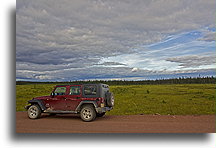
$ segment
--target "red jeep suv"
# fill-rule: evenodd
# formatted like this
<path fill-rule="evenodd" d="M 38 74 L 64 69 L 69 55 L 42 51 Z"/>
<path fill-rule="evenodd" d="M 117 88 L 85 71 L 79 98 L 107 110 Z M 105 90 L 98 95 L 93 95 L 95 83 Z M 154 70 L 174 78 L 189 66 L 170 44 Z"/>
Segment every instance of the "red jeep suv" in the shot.
<path fill-rule="evenodd" d="M 26 108 L 28 113 L 28 117 L 31 119 L 36 119 L 40 117 L 41 113 L 60 114 L 67 113 L 80 114 L 81 119 L 84 121 L 93 121 L 96 117 L 100 117 L 104 115 L 105 115 L 106 111 L 109 111 L 113 109 L 114 103 L 114 99 L 113 95 L 109 90 L 109 86 L 105 84 L 82 84 L 80 85 L 57 85 L 49 96 L 44 96 L 33 98 L 34 99 L 28 101 L 29 105 L 24 108 Z"/>

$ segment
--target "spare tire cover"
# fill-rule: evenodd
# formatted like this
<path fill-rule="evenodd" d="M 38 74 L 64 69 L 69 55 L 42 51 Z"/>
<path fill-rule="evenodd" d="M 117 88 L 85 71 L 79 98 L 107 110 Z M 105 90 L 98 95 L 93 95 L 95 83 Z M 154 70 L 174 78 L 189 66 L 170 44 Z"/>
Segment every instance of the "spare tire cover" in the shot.
<path fill-rule="evenodd" d="M 106 102 L 107 106 L 112 107 L 114 106 L 114 97 L 112 93 L 110 92 L 106 92 Z"/>

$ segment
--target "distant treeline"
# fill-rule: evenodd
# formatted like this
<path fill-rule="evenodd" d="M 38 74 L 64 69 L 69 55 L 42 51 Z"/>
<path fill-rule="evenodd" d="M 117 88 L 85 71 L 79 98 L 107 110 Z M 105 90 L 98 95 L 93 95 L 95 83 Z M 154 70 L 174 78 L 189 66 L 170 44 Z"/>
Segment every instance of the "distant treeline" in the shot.
<path fill-rule="evenodd" d="M 97 80 L 81 81 L 77 81 L 59 82 L 40 82 L 22 81 L 16 81 L 16 85 L 20 85 L 35 84 L 56 84 L 60 85 L 67 84 L 81 84 L 98 83 L 104 83 L 110 85 L 141 85 L 156 84 L 154 85 L 161 84 L 216 84 L 216 77 L 212 77 L 214 76 L 210 77 L 206 77 L 188 78 L 181 77 L 173 79 L 165 79 L 147 80 L 134 81 L 122 80 Z"/>

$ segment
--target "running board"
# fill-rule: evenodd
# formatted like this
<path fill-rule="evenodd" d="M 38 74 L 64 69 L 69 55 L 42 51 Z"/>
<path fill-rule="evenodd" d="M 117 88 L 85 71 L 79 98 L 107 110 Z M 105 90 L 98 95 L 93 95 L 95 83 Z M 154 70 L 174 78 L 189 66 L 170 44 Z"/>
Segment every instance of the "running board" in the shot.
<path fill-rule="evenodd" d="M 45 110 L 42 112 L 47 113 L 54 113 L 58 114 L 59 113 L 60 114 L 62 113 L 75 114 L 79 112 L 75 111 L 65 111 L 51 110 Z"/>

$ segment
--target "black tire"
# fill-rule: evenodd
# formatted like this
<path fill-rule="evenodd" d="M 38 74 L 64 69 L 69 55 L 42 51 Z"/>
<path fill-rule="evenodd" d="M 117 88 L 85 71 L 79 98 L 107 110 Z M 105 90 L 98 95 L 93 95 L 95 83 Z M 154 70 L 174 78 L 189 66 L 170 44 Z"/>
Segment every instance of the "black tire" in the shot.
<path fill-rule="evenodd" d="M 104 113 L 97 113 L 97 117 L 100 117 L 104 116 L 106 112 L 102 112 Z"/>
<path fill-rule="evenodd" d="M 96 112 L 93 106 L 89 104 L 88 105 L 84 105 L 81 110 L 80 112 L 80 116 L 83 121 L 88 122 L 93 121 L 96 117 Z"/>
<path fill-rule="evenodd" d="M 111 92 L 107 92 L 106 95 L 106 103 L 108 107 L 113 107 L 114 105 L 114 97 L 112 93 Z"/>
<path fill-rule="evenodd" d="M 27 113 L 28 111 L 28 117 L 31 119 L 35 119 L 40 118 L 41 114 L 41 108 L 36 104 L 34 105 L 32 105 L 29 107 Z"/>

